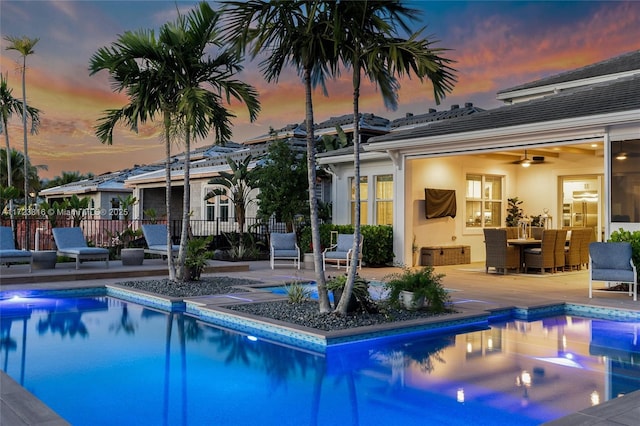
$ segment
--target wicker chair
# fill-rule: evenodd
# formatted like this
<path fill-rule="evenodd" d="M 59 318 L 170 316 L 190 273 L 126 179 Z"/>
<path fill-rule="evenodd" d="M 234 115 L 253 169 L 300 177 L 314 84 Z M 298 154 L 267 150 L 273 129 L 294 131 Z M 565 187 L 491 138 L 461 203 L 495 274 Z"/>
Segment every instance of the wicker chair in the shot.
<path fill-rule="evenodd" d="M 491 229 L 485 228 L 484 232 L 486 251 L 485 269 L 487 274 L 490 267 L 495 268 L 496 272 L 502 271 L 504 275 L 508 269 L 518 269 L 521 267 L 520 262 L 520 253 L 517 247 L 507 245 L 507 230 L 503 229 Z"/>
<path fill-rule="evenodd" d="M 571 232 L 569 240 L 569 245 L 565 247 L 565 267 L 569 269 L 570 271 L 574 269 L 579 270 L 581 269 L 581 247 L 582 239 L 585 238 L 581 229 L 574 229 L 567 232 Z"/>
<path fill-rule="evenodd" d="M 507 235 L 507 239 L 517 239 L 519 236 L 519 228 L 517 227 L 507 227 L 502 229 L 506 229 Z"/>
<path fill-rule="evenodd" d="M 557 232 L 557 230 L 545 230 L 543 233 L 541 247 L 537 248 L 531 248 L 525 249 L 524 254 L 525 274 L 530 268 L 539 269 L 543 272 L 548 269 L 554 272 L 555 266 L 555 247 Z"/>
<path fill-rule="evenodd" d="M 554 268 L 555 272 L 563 271 L 565 266 L 565 251 L 567 231 L 568 230 L 563 229 L 557 230 L 554 250 Z"/>
<path fill-rule="evenodd" d="M 537 226 L 536 227 L 532 227 L 530 228 L 531 236 L 534 239 L 541 239 L 545 228 Z"/>
<path fill-rule="evenodd" d="M 595 241 L 594 236 L 594 232 L 593 228 L 582 228 L 581 230 L 583 237 L 581 241 L 580 252 L 580 259 L 581 265 L 583 265 L 588 269 L 590 261 L 589 258 L 589 244 Z"/>

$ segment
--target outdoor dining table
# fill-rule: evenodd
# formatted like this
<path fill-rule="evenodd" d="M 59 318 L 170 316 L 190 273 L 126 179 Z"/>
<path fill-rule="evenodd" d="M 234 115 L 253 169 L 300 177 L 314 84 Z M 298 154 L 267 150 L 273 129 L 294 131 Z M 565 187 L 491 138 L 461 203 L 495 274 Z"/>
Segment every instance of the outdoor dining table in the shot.
<path fill-rule="evenodd" d="M 508 245 L 515 246 L 519 248 L 520 261 L 519 262 L 520 267 L 519 268 L 519 272 L 523 272 L 524 258 L 524 250 L 527 248 L 537 247 L 541 247 L 542 241 L 541 239 L 521 239 L 508 239 L 507 242 Z"/>

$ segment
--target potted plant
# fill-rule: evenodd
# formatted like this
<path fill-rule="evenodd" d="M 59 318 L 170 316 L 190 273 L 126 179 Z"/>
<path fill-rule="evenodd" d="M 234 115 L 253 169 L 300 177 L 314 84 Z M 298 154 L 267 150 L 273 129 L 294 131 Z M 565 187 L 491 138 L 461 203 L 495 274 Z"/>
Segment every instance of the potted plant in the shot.
<path fill-rule="evenodd" d="M 122 246 L 120 255 L 123 266 L 138 266 L 143 264 L 144 256 L 144 248 L 136 246 L 136 240 L 142 236 L 142 232 L 141 229 L 134 230 L 130 227 L 128 227 L 120 233 L 117 233 L 117 239 L 121 242 Z"/>
<path fill-rule="evenodd" d="M 523 210 L 521 207 L 523 201 L 519 200 L 517 196 L 513 198 L 508 198 L 508 204 L 506 222 L 506 227 L 516 227 L 519 225 L 519 221 L 523 218 Z"/>
<path fill-rule="evenodd" d="M 187 241 L 186 262 L 185 260 L 186 273 L 190 281 L 195 281 L 199 280 L 202 272 L 207 264 L 207 261 L 212 258 L 213 254 L 209 249 L 211 238 L 194 238 Z"/>
<path fill-rule="evenodd" d="M 407 309 L 416 309 L 427 308 L 433 312 L 442 312 L 446 310 L 446 305 L 450 300 L 449 296 L 442 284 L 442 279 L 445 274 L 437 274 L 432 266 L 428 266 L 413 270 L 405 267 L 402 273 L 391 275 L 384 285 L 389 291 L 389 299 L 391 303 L 403 306 Z"/>

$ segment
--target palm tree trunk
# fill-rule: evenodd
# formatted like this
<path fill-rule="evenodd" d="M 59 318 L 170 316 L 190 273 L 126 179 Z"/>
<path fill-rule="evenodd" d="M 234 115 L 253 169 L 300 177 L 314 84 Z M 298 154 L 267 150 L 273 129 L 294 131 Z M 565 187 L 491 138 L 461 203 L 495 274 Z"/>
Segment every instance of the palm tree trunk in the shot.
<path fill-rule="evenodd" d="M 22 80 L 22 121 L 23 127 L 24 149 L 24 162 L 23 166 L 24 182 L 24 201 L 25 235 L 25 244 L 22 249 L 30 250 L 30 224 L 27 220 L 27 211 L 29 206 L 28 177 L 29 160 L 28 153 L 27 128 L 26 88 L 26 55 L 23 55 Z"/>
<path fill-rule="evenodd" d="M 186 251 L 189 225 L 190 199 L 190 131 L 187 125 L 185 140 L 184 174 L 183 187 L 183 207 L 181 231 L 180 245 L 178 257 L 177 274 L 177 279 L 180 281 L 185 281 L 188 277 L 186 276 L 185 269 Z"/>
<path fill-rule="evenodd" d="M 360 222 L 361 218 L 360 181 L 360 163 L 359 158 L 360 136 L 359 109 L 359 92 L 361 80 L 360 77 L 360 64 L 354 64 L 353 83 L 354 90 L 353 95 L 353 110 L 354 132 L 353 144 L 354 148 L 354 185 L 355 189 L 354 200 L 355 205 L 354 220 L 354 240 L 352 248 L 352 258 L 351 266 L 347 272 L 348 276 L 345 285 L 342 296 L 335 310 L 342 315 L 346 315 L 348 304 L 352 294 L 360 251 L 359 238 L 361 230 Z"/>
<path fill-rule="evenodd" d="M 172 252 L 172 246 L 171 227 L 172 227 L 171 218 L 171 152 L 170 133 L 171 117 L 169 112 L 165 110 L 164 115 L 165 141 L 165 153 L 166 157 L 165 170 L 166 202 L 165 202 L 167 226 L 167 253 L 169 280 L 175 281 L 176 277 L 176 272 Z"/>
<path fill-rule="evenodd" d="M 13 186 L 12 170 L 11 157 L 11 153 L 7 123 L 4 119 L 3 122 L 3 128 L 5 135 L 6 151 L 7 173 L 7 186 L 9 187 Z M 10 221 L 12 230 L 12 234 L 15 241 L 16 235 L 16 228 L 14 211 L 13 198 L 9 198 L 9 205 Z"/>
<path fill-rule="evenodd" d="M 305 120 L 306 128 L 307 158 L 310 213 L 314 262 L 316 279 L 319 297 L 319 308 L 321 313 L 330 312 L 330 306 L 324 273 L 322 266 L 320 233 L 317 201 L 315 193 L 316 174 L 315 145 L 313 127 L 313 116 L 311 74 L 310 68 L 305 68 L 304 74 L 306 115 Z"/>

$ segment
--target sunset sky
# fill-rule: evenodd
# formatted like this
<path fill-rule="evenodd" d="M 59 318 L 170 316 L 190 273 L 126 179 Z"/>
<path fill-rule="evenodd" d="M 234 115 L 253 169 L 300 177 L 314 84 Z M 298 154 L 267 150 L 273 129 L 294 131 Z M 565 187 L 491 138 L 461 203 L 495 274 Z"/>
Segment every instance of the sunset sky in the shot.
<path fill-rule="evenodd" d="M 91 172 L 97 174 L 162 160 L 164 151 L 158 128 L 150 128 L 135 134 L 123 129 L 116 132 L 113 146 L 101 145 L 94 133 L 95 122 L 107 108 L 121 108 L 127 101 L 123 95 L 113 93 L 106 73 L 89 76 L 88 67 L 91 56 L 101 47 L 109 45 L 126 30 L 152 29 L 177 18 L 176 6 L 185 14 L 196 2 L 152 1 L 23 1 L 1 0 L 0 5 L 0 71 L 6 75 L 14 97 L 22 98 L 18 52 L 6 50 L 5 36 L 40 38 L 33 55 L 27 58 L 27 102 L 41 110 L 41 127 L 38 135 L 29 137 L 29 154 L 33 164 L 48 166 L 48 171 L 40 171 L 41 178 L 50 178 L 64 171 Z M 371 86 L 363 91 L 360 110 L 393 119 L 410 112 L 418 114 L 431 108 L 449 109 L 451 105 L 472 102 L 480 108 L 493 108 L 501 104 L 494 99 L 497 91 L 546 76 L 592 63 L 640 48 L 640 1 L 415 1 L 406 3 L 424 10 L 420 26 L 427 26 L 425 33 L 440 41 L 435 46 L 450 49 L 447 55 L 456 61 L 458 82 L 453 92 L 437 107 L 434 102 L 430 86 L 413 80 L 402 82 L 399 108 L 395 111 L 386 110 L 379 94 Z M 304 100 L 302 83 L 295 70 L 285 70 L 278 85 L 265 83 L 255 63 L 247 62 L 239 78 L 255 86 L 259 92 L 262 110 L 257 121 L 250 124 L 245 108 L 235 104 L 232 109 L 235 113 L 233 141 L 238 142 L 304 119 Z M 315 122 L 352 112 L 350 78 L 346 74 L 329 85 L 329 98 L 318 92 L 314 95 Z M 9 131 L 11 147 L 23 151 L 23 139 L 20 118 L 15 115 L 10 122 Z M 213 143 L 213 139 L 198 142 L 197 146 Z"/>

